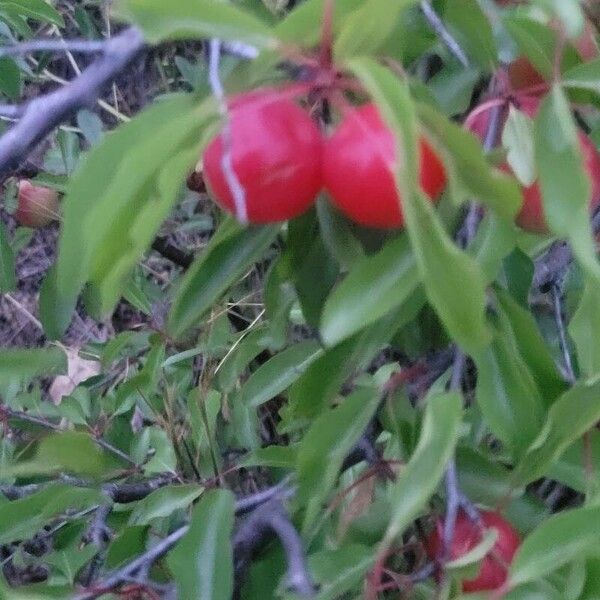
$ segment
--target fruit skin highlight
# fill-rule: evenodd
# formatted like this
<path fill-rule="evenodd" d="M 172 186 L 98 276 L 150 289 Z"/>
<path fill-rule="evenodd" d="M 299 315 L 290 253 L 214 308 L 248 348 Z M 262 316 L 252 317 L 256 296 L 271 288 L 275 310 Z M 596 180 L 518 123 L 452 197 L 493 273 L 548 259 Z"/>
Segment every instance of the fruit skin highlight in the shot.
<path fill-rule="evenodd" d="M 394 170 L 396 161 L 394 136 L 383 120 L 374 104 L 368 104 L 348 113 L 333 135 L 325 144 L 323 171 L 324 183 L 333 203 L 352 220 L 365 226 L 389 229 L 404 227 L 404 220 L 400 206 L 400 199 L 395 185 Z M 419 138 L 420 158 L 419 177 L 421 189 L 432 201 L 436 200 L 446 185 L 446 174 L 443 164 L 426 140 Z"/>
<path fill-rule="evenodd" d="M 237 96 L 230 101 L 231 158 L 233 169 L 244 191 L 248 222 L 258 224 L 282 221 L 298 216 L 310 207 L 322 186 L 322 160 L 323 140 L 320 132 L 308 113 L 293 102 L 282 90 L 263 90 Z M 222 132 L 208 144 L 203 156 L 203 176 L 212 198 L 225 210 L 235 215 L 235 202 L 222 167 L 224 148 Z"/>
<path fill-rule="evenodd" d="M 523 199 L 523 204 L 520 211 L 516 217 L 515 221 L 523 230 L 534 233 L 544 234 L 549 233 L 549 228 L 544 214 L 543 203 L 539 182 L 535 181 L 532 185 L 522 187 Z M 583 157 L 583 162 L 590 184 L 590 196 L 589 201 L 590 213 L 600 204 L 600 154 L 589 138 L 583 132 L 578 132 L 580 147 Z M 529 117 L 534 118 L 538 111 L 541 103 L 540 99 L 536 97 L 523 96 L 513 99 L 515 106 Z M 487 130 L 490 114 L 489 110 L 478 114 L 472 119 L 467 118 L 470 130 L 483 140 Z M 512 170 L 506 162 L 500 168 L 506 172 L 512 174 Z M 504 111 L 506 119 L 508 111 Z"/>
<path fill-rule="evenodd" d="M 40 228 L 45 226 L 58 219 L 58 212 L 59 208 L 58 197 L 58 193 L 54 190 L 46 187 L 33 185 L 29 180 L 22 180 L 18 182 L 17 201 L 17 208 L 14 215 L 17 222 L 23 226 L 33 228 Z"/>
<path fill-rule="evenodd" d="M 519 536 L 510 523 L 497 512 L 483 510 L 480 514 L 485 529 L 493 528 L 497 530 L 497 536 L 495 544 L 486 556 L 481 560 L 479 573 L 476 578 L 462 581 L 462 592 L 492 591 L 501 588 L 507 579 L 508 568 L 520 544 Z M 457 517 L 454 534 L 450 550 L 450 560 L 456 559 L 464 555 L 477 546 L 483 540 L 483 534 L 478 525 L 461 511 Z M 432 560 L 438 559 L 442 549 L 444 523 L 443 519 L 438 519 L 433 532 L 428 536 L 425 545 L 428 556 Z"/>

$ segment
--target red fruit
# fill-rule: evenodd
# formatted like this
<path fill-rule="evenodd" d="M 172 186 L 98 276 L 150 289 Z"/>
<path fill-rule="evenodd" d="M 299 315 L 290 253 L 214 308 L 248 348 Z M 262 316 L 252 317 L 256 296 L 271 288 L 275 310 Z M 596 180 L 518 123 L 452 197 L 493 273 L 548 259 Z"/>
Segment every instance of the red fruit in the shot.
<path fill-rule="evenodd" d="M 536 180 L 532 185 L 523 188 L 523 205 L 515 220 L 520 227 L 527 231 L 537 233 L 548 233 L 549 229 L 544 215 L 542 198 L 539 184 Z M 600 203 L 600 155 L 593 144 L 585 134 L 578 132 L 580 146 L 584 161 L 584 167 L 590 182 L 590 194 L 589 205 L 592 212 Z M 480 139 L 484 139 L 488 126 L 490 111 L 478 113 L 473 119 L 467 119 L 469 129 L 475 133 Z M 534 118 L 541 104 L 538 98 L 524 96 L 516 99 L 517 107 L 530 117 Z M 506 172 L 513 173 L 509 165 L 505 164 L 500 167 Z"/>
<path fill-rule="evenodd" d="M 287 220 L 300 214 L 309 208 L 321 188 L 322 138 L 317 127 L 308 114 L 287 97 L 273 90 L 269 90 L 240 95 L 230 102 L 231 155 L 233 169 L 245 193 L 247 220 L 252 223 L 266 223 Z M 203 159 L 203 176 L 214 199 L 221 207 L 236 215 L 235 202 L 222 167 L 222 161 L 224 150 L 223 135 L 219 134 L 207 146 Z"/>
<path fill-rule="evenodd" d="M 403 226 L 404 222 L 394 178 L 395 146 L 393 134 L 385 124 L 374 104 L 368 104 L 350 113 L 325 145 L 323 168 L 324 184 L 334 204 L 351 219 L 365 226 L 384 228 L 398 228 Z M 425 193 L 433 202 L 445 187 L 446 177 L 444 166 L 428 143 L 422 137 L 419 142 L 420 154 L 420 186 Z"/>
<path fill-rule="evenodd" d="M 22 180 L 18 182 L 17 207 L 14 217 L 20 225 L 33 228 L 39 228 L 47 225 L 58 218 L 58 193 L 54 190 L 44 187 L 33 185 L 29 180 Z"/>
<path fill-rule="evenodd" d="M 472 592 L 498 590 L 506 581 L 508 568 L 520 544 L 520 537 L 510 524 L 498 512 L 484 511 L 480 514 L 485 529 L 494 528 L 498 531 L 495 544 L 486 556 L 482 559 L 480 568 L 477 578 L 463 581 L 462 588 L 464 592 Z M 454 534 L 450 550 L 450 559 L 454 560 L 466 554 L 478 545 L 483 540 L 483 534 L 478 525 L 461 512 L 457 518 Z M 435 530 L 428 537 L 425 544 L 427 553 L 430 559 L 435 560 L 439 558 L 442 548 L 444 523 L 441 519 L 436 522 Z"/>

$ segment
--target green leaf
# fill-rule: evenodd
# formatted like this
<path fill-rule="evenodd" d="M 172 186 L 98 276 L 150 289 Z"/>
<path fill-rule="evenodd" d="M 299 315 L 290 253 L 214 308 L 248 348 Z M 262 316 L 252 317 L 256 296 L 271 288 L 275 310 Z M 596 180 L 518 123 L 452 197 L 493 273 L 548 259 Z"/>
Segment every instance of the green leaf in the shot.
<path fill-rule="evenodd" d="M 358 59 L 351 62 L 351 69 L 358 75 L 377 102 L 384 118 L 396 135 L 397 148 L 396 154 L 404 159 L 398 161 L 396 179 L 409 236 L 428 298 L 450 334 L 467 353 L 472 354 L 489 341 L 489 334 L 485 322 L 485 286 L 482 274 L 476 262 L 451 241 L 438 218 L 434 208 L 417 189 L 416 116 L 414 112 L 407 85 L 398 80 L 391 72 L 370 59 Z"/>
<path fill-rule="evenodd" d="M 523 201 L 520 189 L 513 177 L 491 168 L 485 155 L 480 141 L 472 134 L 449 120 L 429 105 L 421 103 L 417 108 L 425 133 L 442 157 L 447 171 L 452 198 L 457 202 L 474 199 L 491 208 L 505 220 L 512 220 L 518 211 Z"/>
<path fill-rule="evenodd" d="M 226 40 L 245 42 L 263 48 L 275 49 L 278 45 L 273 30 L 249 13 L 228 3 L 211 0 L 177 0 L 166 4 L 161 0 L 119 0 L 116 6 L 116 14 L 125 19 L 136 22 L 143 30 L 149 42 L 154 43 L 169 39 L 210 38 L 214 37 Z"/>
<path fill-rule="evenodd" d="M 168 486 L 155 490 L 136 504 L 129 518 L 128 525 L 147 525 L 151 524 L 152 520 L 171 516 L 175 511 L 184 509 L 191 505 L 203 493 L 203 488 L 195 484 L 186 484 L 175 486 Z"/>
<path fill-rule="evenodd" d="M 365 253 L 359 241 L 352 233 L 348 220 L 325 199 L 322 198 L 317 201 L 316 207 L 322 239 L 329 252 L 337 261 L 344 270 L 349 271 L 360 260 L 364 257 Z"/>
<path fill-rule="evenodd" d="M 15 61 L 9 57 L 0 57 L 0 91 L 11 99 L 14 100 L 18 99 L 21 94 L 21 72 Z"/>
<path fill-rule="evenodd" d="M 304 373 L 304 372 L 323 352 L 319 343 L 313 340 L 308 340 L 298 343 L 275 355 L 255 371 L 244 385 L 240 393 L 240 400 L 250 407 L 257 407 L 271 399 L 285 390 Z"/>
<path fill-rule="evenodd" d="M 563 566 L 576 559 L 581 559 L 598 552 L 598 540 L 600 536 L 600 507 L 590 507 L 571 510 L 552 516 L 524 540 L 512 562 L 508 584 L 514 587 L 539 580 Z"/>
<path fill-rule="evenodd" d="M 584 375 L 591 376 L 600 373 L 600 312 L 598 308 L 600 304 L 600 287 L 595 280 L 588 278 L 579 304 L 569 324 L 569 333 L 575 344 L 579 366 Z"/>
<path fill-rule="evenodd" d="M 0 221 L 0 293 L 5 293 L 13 291 L 16 287 L 17 282 L 15 272 L 15 259 L 13 251 L 11 247 L 6 226 Z"/>
<path fill-rule="evenodd" d="M 234 517 L 234 498 L 230 491 L 224 490 L 213 490 L 205 493 L 193 511 L 189 530 L 167 557 L 167 562 L 176 582 L 178 598 L 197 598 L 203 600 L 230 600 L 233 592 L 233 557 L 231 539 Z"/>
<path fill-rule="evenodd" d="M 589 213 L 590 182 L 584 168 L 578 133 L 571 114 L 569 103 L 558 85 L 554 85 L 551 92 L 544 100 L 535 121 L 535 151 L 545 216 L 550 228 L 557 236 L 568 238 L 574 253 L 584 270 L 596 280 L 600 282 L 600 266 L 596 260 L 595 245 L 591 232 Z"/>
<path fill-rule="evenodd" d="M 376 410 L 380 400 L 378 390 L 371 388 L 363 388 L 346 397 L 340 405 L 321 414 L 313 423 L 301 441 L 298 456 L 298 477 L 299 483 L 297 500 L 300 505 L 306 505 L 303 526 L 303 530 L 306 534 L 312 529 L 321 510 L 323 501 L 327 498 L 336 481 L 345 458 L 362 435 Z"/>
<path fill-rule="evenodd" d="M 366 0 L 362 5 L 347 17 L 341 30 L 335 40 L 334 47 L 334 55 L 339 61 L 353 56 L 374 54 L 384 44 L 386 40 L 393 32 L 401 13 L 408 7 L 417 3 L 417 0 L 400 0 L 391 4 L 385 0 Z"/>
<path fill-rule="evenodd" d="M 549 407 L 556 398 L 566 390 L 568 386 L 558 370 L 555 362 L 543 338 L 531 313 L 519 305 L 508 293 L 501 289 L 496 289 L 496 296 L 498 301 L 510 323 L 518 353 L 520 354 L 532 375 L 537 387 L 540 391 L 545 405 Z"/>
<path fill-rule="evenodd" d="M 512 17 L 504 20 L 505 26 L 516 43 L 521 53 L 525 54 L 529 59 L 537 71 L 546 79 L 551 79 L 554 61 L 556 39 L 556 35 L 547 27 L 537 22 L 524 18 L 516 17 Z"/>
<path fill-rule="evenodd" d="M 343 596 L 345 592 L 361 584 L 368 570 L 372 567 L 374 560 L 374 553 L 372 548 L 356 544 L 342 546 L 334 550 L 323 550 L 308 557 L 309 569 L 319 587 L 315 600 L 336 600 Z"/>
<path fill-rule="evenodd" d="M 178 337 L 197 324 L 199 319 L 218 301 L 228 288 L 255 262 L 261 258 L 277 234 L 278 227 L 252 227 L 238 231 L 224 239 L 216 235 L 187 272 L 175 296 L 169 317 L 168 328 L 171 335 Z"/>
<path fill-rule="evenodd" d="M 278 38 L 286 42 L 292 42 L 301 44 L 307 47 L 314 46 L 319 42 L 321 33 L 324 4 L 324 0 L 306 0 L 297 4 L 293 10 L 287 14 L 274 28 Z M 333 29 L 335 34 L 341 29 L 347 17 L 362 5 L 363 0 L 337 0 L 334 4 Z"/>
<path fill-rule="evenodd" d="M 22 349 L 15 350 L 11 349 L 0 350 L 0 378 L 20 377 L 29 378 L 42 375 L 46 377 L 67 372 L 67 358 L 65 353 L 60 349 L 56 347 L 48 347 L 50 348 L 28 350 Z"/>
<path fill-rule="evenodd" d="M 392 311 L 357 335 L 329 349 L 312 363 L 305 372 L 290 389 L 288 403 L 283 411 L 286 422 L 296 419 L 313 418 L 330 405 L 346 380 L 359 370 L 367 367 L 369 363 L 394 335 L 404 322 L 403 308 Z M 413 303 L 419 305 L 418 299 Z"/>
<path fill-rule="evenodd" d="M 11 15 L 28 17 L 39 21 L 52 23 L 60 27 L 65 27 L 64 20 L 58 11 L 45 0 L 0 0 L 0 10 L 6 12 Z"/>
<path fill-rule="evenodd" d="M 590 90 L 600 95 L 600 59 L 596 59 L 581 64 L 569 69 L 564 73 L 562 81 L 563 86 L 568 88 L 585 89 Z"/>
<path fill-rule="evenodd" d="M 533 121 L 525 114 L 517 109 L 511 104 L 509 108 L 509 113 L 502 134 L 502 144 L 507 150 L 507 161 L 515 175 L 524 186 L 530 186 L 536 181 L 537 177 L 534 158 Z"/>
<path fill-rule="evenodd" d="M 397 238 L 387 242 L 383 249 L 373 256 L 366 257 L 357 262 L 346 278 L 334 290 L 326 301 L 321 320 L 321 335 L 326 346 L 333 346 L 371 324 L 405 302 L 419 284 L 416 264 L 410 248 L 408 239 L 404 234 Z"/>
<path fill-rule="evenodd" d="M 590 381 L 579 383 L 563 394 L 551 407 L 547 415 L 546 420 L 539 434 L 515 468 L 513 475 L 513 481 L 516 486 L 524 485 L 544 475 L 551 466 L 561 455 L 565 450 L 600 420 L 600 382 L 597 378 Z"/>
<path fill-rule="evenodd" d="M 43 528 L 47 521 L 54 518 L 68 510 L 88 509 L 103 501 L 102 494 L 98 491 L 59 484 L 54 484 L 24 498 L 0 504 L 0 544 L 4 545 L 11 542 L 31 538 Z"/>
<path fill-rule="evenodd" d="M 415 450 L 408 463 L 401 471 L 390 492 L 390 500 L 393 507 L 392 516 L 385 535 L 383 545 L 387 548 L 395 539 L 421 512 L 435 491 L 451 457 L 458 439 L 462 410 L 462 397 L 456 393 L 434 395 L 428 399 L 419 440 Z"/>
<path fill-rule="evenodd" d="M 477 365 L 478 375 L 476 394 L 477 402 L 490 429 L 503 443 L 509 451 L 521 457 L 539 431 L 542 423 L 544 405 L 541 396 L 530 371 L 520 354 L 510 324 L 505 315 L 499 314 L 495 319 L 496 326 L 494 337 L 490 346 L 474 357 Z"/>
<path fill-rule="evenodd" d="M 116 300 L 130 270 L 146 248 L 175 197 L 177 179 L 183 180 L 184 163 L 192 159 L 194 146 L 199 153 L 202 127 L 215 116 L 213 100 L 200 103 L 194 95 L 179 95 L 156 104 L 113 132 L 94 148 L 71 180 L 63 204 L 64 221 L 59 244 L 55 280 L 44 291 L 51 297 L 45 301 L 50 317 L 54 316 L 55 326 L 64 326 L 65 307 L 74 307 L 78 295 L 86 281 L 94 281 L 98 295 L 93 297 L 99 310 L 104 311 Z M 49 312 L 52 306 L 56 306 L 54 314 Z M 168 168 L 175 168 L 175 173 L 169 173 Z M 173 157 L 165 164 L 165 156 Z"/>
<path fill-rule="evenodd" d="M 323 239 L 315 211 L 312 210 L 289 222 L 286 248 L 283 258 L 288 268 L 288 276 L 294 285 L 304 318 L 310 326 L 317 327 L 322 313 L 324 304 L 339 276 L 339 266 L 327 248 Z"/>
<path fill-rule="evenodd" d="M 468 56 L 473 59 L 484 69 L 492 71 L 497 61 L 497 52 L 491 25 L 488 18 L 476 0 L 461 0 L 461 2 L 446 2 L 443 16 L 444 22 L 455 36 L 458 42 Z"/>
<path fill-rule="evenodd" d="M 44 437 L 39 444 L 34 459 L 15 464 L 10 471 L 16 475 L 51 474 L 49 473 L 64 472 L 96 478 L 108 475 L 119 467 L 123 467 L 124 463 L 102 449 L 87 433 L 75 431 L 53 433 Z"/>

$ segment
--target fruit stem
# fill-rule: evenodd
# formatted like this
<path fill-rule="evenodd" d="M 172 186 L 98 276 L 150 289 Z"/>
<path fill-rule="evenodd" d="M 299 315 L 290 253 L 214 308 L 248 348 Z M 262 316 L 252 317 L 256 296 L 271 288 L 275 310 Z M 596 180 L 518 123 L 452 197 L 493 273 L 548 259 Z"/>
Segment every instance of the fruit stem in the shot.
<path fill-rule="evenodd" d="M 335 0 L 324 0 L 321 36 L 320 55 L 319 60 L 321 68 L 327 70 L 331 69 L 333 62 L 333 53 L 332 49 L 333 43 L 333 24 L 335 4 Z"/>

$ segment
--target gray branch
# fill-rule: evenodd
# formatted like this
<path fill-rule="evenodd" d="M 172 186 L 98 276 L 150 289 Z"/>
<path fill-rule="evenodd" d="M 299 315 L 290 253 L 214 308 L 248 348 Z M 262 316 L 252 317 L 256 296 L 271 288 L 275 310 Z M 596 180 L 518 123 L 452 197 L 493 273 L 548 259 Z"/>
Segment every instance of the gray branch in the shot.
<path fill-rule="evenodd" d="M 80 109 L 87 107 L 94 103 L 108 84 L 112 82 L 116 76 L 123 72 L 142 50 L 144 46 L 143 34 L 137 27 L 130 27 L 103 43 L 102 55 L 70 83 L 51 93 L 32 100 L 24 107 L 21 119 L 0 138 L 0 175 L 4 175 L 11 169 L 17 166 L 24 157 L 56 127 Z"/>
<path fill-rule="evenodd" d="M 105 52 L 106 42 L 102 40 L 81 40 L 45 39 L 38 39 L 0 47 L 0 57 L 5 56 L 20 56 L 40 52 L 68 52 L 82 54 L 89 54 Z"/>

